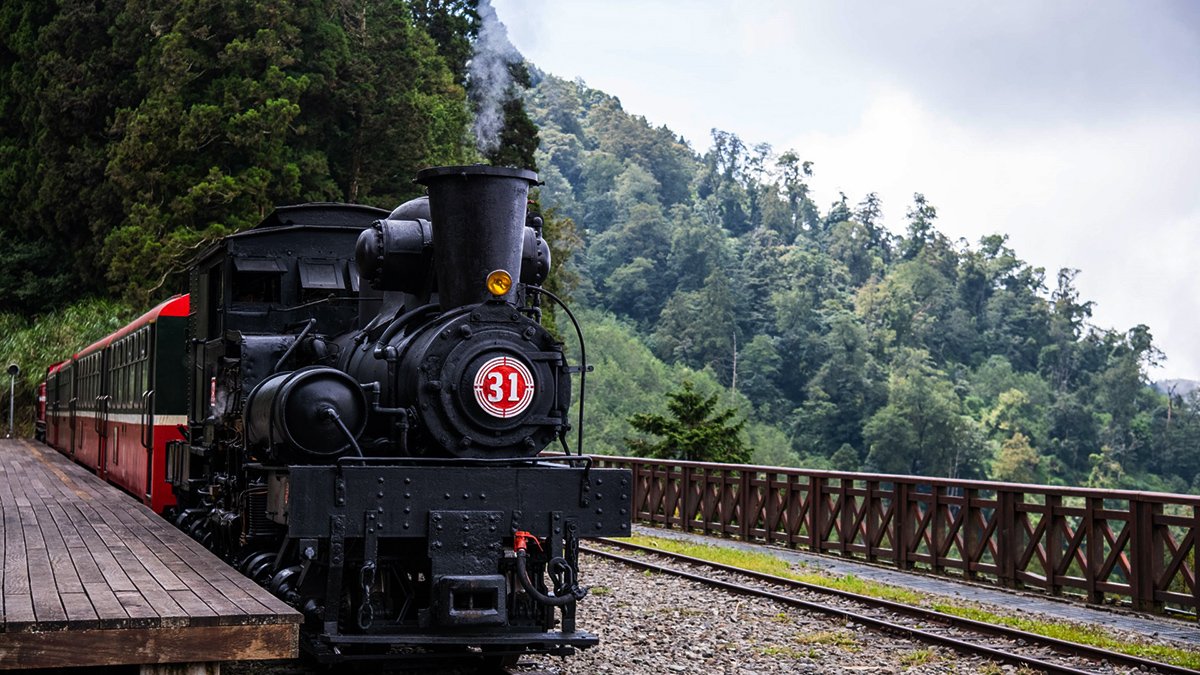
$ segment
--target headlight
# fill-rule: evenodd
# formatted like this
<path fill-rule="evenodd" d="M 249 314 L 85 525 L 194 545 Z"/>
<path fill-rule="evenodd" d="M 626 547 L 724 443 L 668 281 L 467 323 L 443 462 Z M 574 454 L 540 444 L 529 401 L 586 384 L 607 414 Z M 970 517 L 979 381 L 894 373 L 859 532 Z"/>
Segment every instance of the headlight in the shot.
<path fill-rule="evenodd" d="M 508 293 L 512 286 L 512 277 L 506 270 L 497 270 L 490 273 L 487 278 L 486 283 L 487 290 L 493 295 L 497 297 L 503 296 Z"/>

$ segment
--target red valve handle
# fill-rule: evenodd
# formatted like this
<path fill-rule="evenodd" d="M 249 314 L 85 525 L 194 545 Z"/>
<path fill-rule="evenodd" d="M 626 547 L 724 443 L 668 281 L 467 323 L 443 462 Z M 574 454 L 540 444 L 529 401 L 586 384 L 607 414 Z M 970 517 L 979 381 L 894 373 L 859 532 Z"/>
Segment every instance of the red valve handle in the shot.
<path fill-rule="evenodd" d="M 536 536 L 529 532 L 525 531 L 518 531 L 514 533 L 514 551 L 526 551 L 528 540 L 532 540 L 539 550 L 544 550 L 540 542 Z"/>

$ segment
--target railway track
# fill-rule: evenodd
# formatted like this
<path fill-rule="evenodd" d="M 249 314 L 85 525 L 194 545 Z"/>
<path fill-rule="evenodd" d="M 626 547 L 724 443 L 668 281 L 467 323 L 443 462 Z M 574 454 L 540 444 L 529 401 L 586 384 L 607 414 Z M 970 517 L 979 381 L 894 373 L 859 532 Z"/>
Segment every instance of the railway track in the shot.
<path fill-rule="evenodd" d="M 593 539 L 592 543 L 604 545 L 608 550 L 582 545 L 583 552 L 644 570 L 681 577 L 736 593 L 770 599 L 785 605 L 830 615 L 871 628 L 1020 667 L 1034 668 L 1045 672 L 1077 674 L 1124 668 L 1163 673 L 1196 673 L 1190 669 L 997 625 L 980 622 L 935 611 L 752 571 L 661 550 L 609 539 Z M 676 564 L 672 566 L 640 557 L 631 557 L 612 550 L 638 553 Z"/>

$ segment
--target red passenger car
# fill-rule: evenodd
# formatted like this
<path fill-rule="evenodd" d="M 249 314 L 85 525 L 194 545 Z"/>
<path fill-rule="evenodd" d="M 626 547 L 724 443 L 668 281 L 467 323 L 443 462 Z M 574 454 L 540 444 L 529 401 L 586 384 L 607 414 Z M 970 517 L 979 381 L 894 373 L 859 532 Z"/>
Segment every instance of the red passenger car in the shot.
<path fill-rule="evenodd" d="M 181 438 L 180 428 L 186 425 L 186 402 L 182 383 L 186 381 L 185 346 L 189 298 L 185 294 L 166 301 L 114 333 L 90 345 L 70 359 L 48 368 L 46 384 L 46 437 L 49 444 L 161 513 L 175 502 L 170 484 L 166 480 L 165 443 Z"/>

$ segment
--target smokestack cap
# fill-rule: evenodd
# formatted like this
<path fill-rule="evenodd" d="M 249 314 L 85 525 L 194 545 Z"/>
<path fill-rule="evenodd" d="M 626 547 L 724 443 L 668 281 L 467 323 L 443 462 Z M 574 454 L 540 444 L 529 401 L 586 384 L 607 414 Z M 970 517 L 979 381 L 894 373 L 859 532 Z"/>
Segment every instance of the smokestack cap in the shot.
<path fill-rule="evenodd" d="M 465 166 L 446 166 L 426 168 L 417 173 L 415 182 L 426 186 L 433 179 L 456 176 L 491 176 L 524 179 L 535 185 L 540 184 L 537 174 L 531 170 L 484 165 L 467 165 Z"/>

